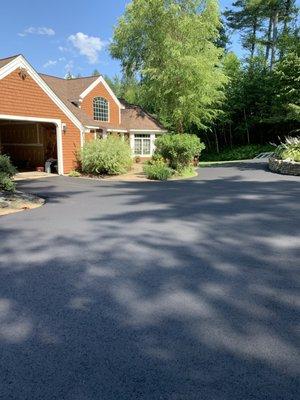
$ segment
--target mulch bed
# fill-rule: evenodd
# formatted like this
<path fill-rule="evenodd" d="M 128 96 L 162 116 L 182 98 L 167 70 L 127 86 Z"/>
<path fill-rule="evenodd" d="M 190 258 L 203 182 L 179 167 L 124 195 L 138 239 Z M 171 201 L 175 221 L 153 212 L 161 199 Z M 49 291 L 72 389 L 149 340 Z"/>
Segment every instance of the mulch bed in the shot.
<path fill-rule="evenodd" d="M 41 198 L 34 195 L 18 191 L 14 192 L 8 192 L 0 191 L 0 216 L 20 211 L 28 210 L 42 206 L 45 202 L 45 200 Z"/>

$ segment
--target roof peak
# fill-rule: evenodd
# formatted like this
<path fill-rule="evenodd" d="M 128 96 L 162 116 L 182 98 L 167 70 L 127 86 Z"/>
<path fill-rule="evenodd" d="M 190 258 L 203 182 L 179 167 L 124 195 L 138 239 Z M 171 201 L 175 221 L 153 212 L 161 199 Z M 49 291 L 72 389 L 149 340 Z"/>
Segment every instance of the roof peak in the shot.
<path fill-rule="evenodd" d="M 16 58 L 20 56 L 22 56 L 22 54 L 20 53 L 18 54 L 12 55 L 7 57 L 1 58 L 0 57 L 0 61 L 4 61 L 8 59 L 11 59 Z"/>

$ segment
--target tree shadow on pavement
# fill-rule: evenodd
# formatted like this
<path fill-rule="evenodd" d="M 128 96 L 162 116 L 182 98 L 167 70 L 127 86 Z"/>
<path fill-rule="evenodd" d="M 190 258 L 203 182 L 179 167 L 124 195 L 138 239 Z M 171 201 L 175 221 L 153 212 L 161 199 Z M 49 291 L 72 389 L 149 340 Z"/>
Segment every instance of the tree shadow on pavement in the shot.
<path fill-rule="evenodd" d="M 295 400 L 299 395 L 299 225 L 300 181 L 281 178 L 275 180 L 253 181 L 236 176 L 213 179 L 160 183 L 110 183 L 67 187 L 68 198 L 62 197 L 57 204 L 37 212 L 33 222 L 28 215 L 17 215 L 0 228 L 1 251 L 0 256 L 0 391 L 4 399 L 129 400 L 246 400 L 250 399 Z M 54 206 L 59 210 L 54 226 L 45 218 L 49 210 L 54 210 Z M 62 209 L 66 202 L 70 210 Z"/>

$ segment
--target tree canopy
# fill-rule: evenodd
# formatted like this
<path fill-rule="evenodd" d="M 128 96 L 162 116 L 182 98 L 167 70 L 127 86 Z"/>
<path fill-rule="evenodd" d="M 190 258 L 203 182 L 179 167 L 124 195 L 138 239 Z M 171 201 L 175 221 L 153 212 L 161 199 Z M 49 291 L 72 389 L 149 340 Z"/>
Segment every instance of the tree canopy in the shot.
<path fill-rule="evenodd" d="M 220 103 L 223 97 L 223 87 L 226 82 L 226 77 L 222 68 L 221 61 L 224 50 L 216 44 L 220 30 L 220 15 L 217 0 L 197 0 L 133 0 L 128 6 L 115 31 L 111 48 L 112 55 L 121 61 L 125 77 L 130 77 L 136 73 L 140 80 L 140 99 L 144 106 L 152 112 L 158 115 L 166 125 L 181 132 L 193 124 L 200 128 L 205 128 L 209 122 L 218 115 Z"/>
<path fill-rule="evenodd" d="M 149 112 L 157 115 L 167 128 L 180 132 L 184 131 L 204 136 L 208 148 L 215 148 L 254 143 L 266 143 L 280 135 L 283 136 L 298 128 L 300 121 L 300 44 L 298 10 L 295 0 L 234 0 L 221 16 L 217 0 L 132 0 L 127 7 L 116 28 L 110 49 L 113 57 L 120 60 L 123 70 L 123 78 L 115 77 L 111 82 L 119 96 L 142 106 Z M 233 32 L 239 35 L 244 53 L 241 57 L 230 51 L 230 37 Z"/>

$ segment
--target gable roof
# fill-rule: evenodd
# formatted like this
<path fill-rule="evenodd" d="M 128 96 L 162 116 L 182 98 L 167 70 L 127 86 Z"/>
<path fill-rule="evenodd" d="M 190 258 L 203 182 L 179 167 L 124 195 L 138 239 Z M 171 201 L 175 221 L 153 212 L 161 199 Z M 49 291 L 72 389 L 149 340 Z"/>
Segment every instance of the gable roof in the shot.
<path fill-rule="evenodd" d="M 0 59 L 0 68 L 4 67 L 5 65 L 9 63 L 16 58 L 20 56 L 20 54 L 12 56 L 6 58 Z"/>
<path fill-rule="evenodd" d="M 81 130 L 83 129 L 82 123 L 78 117 L 70 109 L 62 100 L 56 93 L 42 78 L 21 54 L 4 59 L 0 60 L 1 64 L 0 69 L 0 79 L 4 78 L 18 68 L 20 69 L 24 69 L 28 74 L 36 83 L 48 96 L 74 124 L 76 126 Z"/>
<path fill-rule="evenodd" d="M 165 129 L 158 121 L 154 116 L 144 110 L 142 107 L 128 103 L 123 99 L 119 99 L 124 106 L 126 108 L 122 110 L 121 113 L 122 124 L 126 127 L 127 130 L 134 130 L 165 131 Z"/>
<path fill-rule="evenodd" d="M 155 118 L 140 107 L 136 105 L 129 104 L 124 100 L 119 98 L 117 99 L 122 108 L 121 111 L 121 125 L 114 127 L 109 123 L 100 121 L 96 121 L 75 105 L 79 103 L 83 92 L 87 90 L 92 86 L 99 83 L 99 77 L 95 76 L 82 78 L 65 79 L 43 74 L 39 74 L 45 81 L 57 94 L 71 111 L 76 115 L 85 126 L 106 129 L 112 128 L 126 130 L 138 130 L 163 131 L 164 128 Z"/>
<path fill-rule="evenodd" d="M 97 85 L 101 83 L 102 84 L 113 99 L 120 109 L 124 108 L 124 106 L 122 105 L 117 97 L 110 87 L 107 83 L 102 75 L 101 75 L 97 77 L 97 79 L 92 82 L 80 95 L 80 99 L 82 99 L 88 95 Z"/>
<path fill-rule="evenodd" d="M 72 81 L 78 81 L 79 79 L 71 79 L 69 80 L 44 74 L 40 74 L 41 77 L 47 84 L 51 88 L 70 110 L 81 122 L 84 126 L 93 126 L 98 127 L 97 121 L 95 121 L 74 104 L 79 101 L 79 94 L 81 89 L 83 85 L 89 84 L 88 78 L 82 78 L 83 82 L 78 83 Z"/>
<path fill-rule="evenodd" d="M 155 118 L 138 106 L 129 104 L 123 100 L 117 98 L 102 76 L 94 76 L 70 79 L 66 79 L 44 74 L 38 74 L 31 66 L 22 55 L 16 55 L 4 59 L 0 59 L 0 78 L 1 76 L 1 69 L 5 70 L 11 67 L 6 65 L 18 63 L 18 66 L 24 67 L 29 70 L 31 75 L 36 81 L 66 114 L 74 121 L 77 126 L 81 126 L 105 129 L 138 130 L 163 131 L 164 129 Z M 118 105 L 121 113 L 121 125 L 113 127 L 111 123 L 107 123 L 100 121 L 96 121 L 79 108 L 80 100 L 95 87 L 99 83 L 103 83 Z M 15 62 L 13 61 L 19 59 Z"/>

